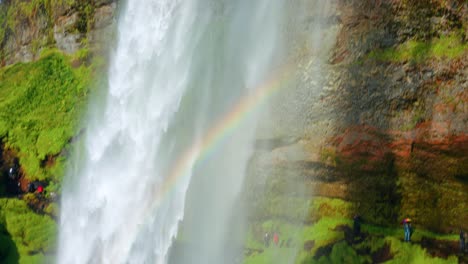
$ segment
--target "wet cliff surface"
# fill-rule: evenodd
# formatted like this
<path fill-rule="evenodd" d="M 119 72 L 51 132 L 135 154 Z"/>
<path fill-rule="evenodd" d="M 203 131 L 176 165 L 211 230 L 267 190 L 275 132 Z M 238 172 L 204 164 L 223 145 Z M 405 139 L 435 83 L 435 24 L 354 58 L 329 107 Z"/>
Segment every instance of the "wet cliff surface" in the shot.
<path fill-rule="evenodd" d="M 336 41 L 319 75 L 314 72 L 314 55 L 299 56 L 298 64 L 303 72 L 295 77 L 293 87 L 282 93 L 270 116 L 273 121 L 265 121 L 249 173 L 250 199 L 254 200 L 251 220 L 253 224 L 251 248 L 259 248 L 255 243 L 266 232 L 280 232 L 286 240 L 294 236 L 294 232 L 320 232 L 312 227 L 320 226 L 328 231 L 328 235 L 305 235 L 297 239 L 303 248 L 298 255 L 315 255 L 309 263 L 322 261 L 380 262 L 393 259 L 398 262 L 429 262 L 437 260 L 409 254 L 404 260 L 400 252 L 420 250 L 397 242 L 404 239 L 400 220 L 410 217 L 416 230 L 414 242 L 426 251 L 427 256 L 441 257 L 450 263 L 457 260 L 448 258 L 459 253 L 455 234 L 461 229 L 467 229 L 468 173 L 467 161 L 468 101 L 468 47 L 467 43 L 468 5 L 461 1 L 332 1 L 336 10 L 329 14 L 328 31 L 336 35 Z M 366 234 L 357 241 L 352 239 L 352 231 L 342 227 L 352 225 L 352 218 L 359 215 L 365 224 Z M 252 263 L 268 257 L 277 258 L 267 247 L 262 254 L 250 251 Z M 337 253 L 345 250 L 356 258 L 347 259 Z M 304 226 L 299 231 L 289 228 L 292 222 Z M 266 131 L 273 132 L 276 136 L 268 138 Z M 452 236 L 434 238 L 436 234 Z M 266 193 L 265 197 L 260 197 L 257 193 Z"/>
<path fill-rule="evenodd" d="M 466 37 L 468 20 L 466 3 L 445 1 L 403 1 L 371 5 L 346 5 L 342 7 L 343 27 L 339 35 L 331 67 L 339 77 L 335 80 L 336 91 L 324 98 L 335 111 L 335 131 L 322 147 L 322 156 L 343 175 L 347 177 L 349 194 L 361 204 L 359 208 L 372 213 L 377 222 L 397 221 L 397 217 L 409 216 L 415 218 L 422 225 L 433 230 L 444 231 L 466 226 L 467 176 L 467 133 L 468 129 L 467 94 L 467 47 Z M 387 207 L 385 212 L 377 211 L 382 207 Z M 353 45 L 357 40 L 360 46 Z"/>

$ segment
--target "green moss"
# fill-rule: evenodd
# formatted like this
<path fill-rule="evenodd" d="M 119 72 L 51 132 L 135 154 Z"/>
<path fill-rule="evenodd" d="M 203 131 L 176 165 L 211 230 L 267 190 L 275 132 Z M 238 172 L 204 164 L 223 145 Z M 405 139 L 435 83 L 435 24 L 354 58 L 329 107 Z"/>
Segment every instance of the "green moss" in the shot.
<path fill-rule="evenodd" d="M 2 263 L 9 264 L 13 264 L 18 263 L 19 255 L 18 251 L 14 242 L 9 234 L 7 229 L 5 227 L 4 218 L 3 214 L 0 215 L 2 222 L 0 225 L 0 262 Z"/>
<path fill-rule="evenodd" d="M 52 215 L 56 217 L 58 217 L 59 209 L 59 207 L 57 203 L 50 203 L 44 210 L 44 212 L 50 215 Z"/>
<path fill-rule="evenodd" d="M 443 162 L 449 160 L 441 155 L 437 156 L 437 160 L 427 159 L 427 157 L 418 157 L 414 155 L 412 163 L 416 172 L 401 174 L 400 183 L 402 191 L 402 198 L 401 213 L 400 218 L 408 216 L 414 219 L 418 223 L 426 228 L 438 231 L 447 231 L 448 227 L 459 227 L 465 224 L 464 218 L 459 216 L 466 215 L 466 205 L 467 193 L 463 191 L 464 184 L 454 179 L 456 175 L 450 175 L 451 170 L 449 162 Z M 431 179 L 443 179 L 443 181 L 435 180 Z M 452 172 L 457 174 L 457 169 Z M 418 189 L 413 187 L 418 185 Z"/>
<path fill-rule="evenodd" d="M 386 237 L 403 238 L 404 233 L 403 232 L 403 228 L 399 226 L 397 227 L 387 227 L 365 224 L 362 226 L 362 230 L 372 235 L 377 235 Z M 439 240 L 456 241 L 458 237 L 456 234 L 441 234 L 432 232 L 427 230 L 421 229 L 416 225 L 415 230 L 411 238 L 413 242 L 419 242 L 423 236 L 424 237 L 431 238 Z"/>
<path fill-rule="evenodd" d="M 54 250 L 56 246 L 56 223 L 49 217 L 45 215 L 39 215 L 32 212 L 28 207 L 25 201 L 14 199 L 5 199 L 0 199 L 0 215 L 2 216 L 3 222 L 0 226 L 3 226 L 5 232 L 14 244 L 6 244 L 0 243 L 0 252 L 9 252 L 5 255 L 5 259 L 0 259 L 4 264 L 3 260 L 9 261 L 15 259 L 15 250 L 11 249 L 15 247 L 19 256 L 19 263 L 45 263 L 45 258 L 44 253 L 50 252 Z M 2 238 L 8 242 L 7 235 Z"/>
<path fill-rule="evenodd" d="M 49 156 L 55 156 L 61 152 L 78 129 L 79 121 L 86 102 L 92 76 L 92 67 L 87 67 L 83 65 L 78 68 L 71 68 L 70 59 L 58 52 L 48 51 L 39 61 L 30 63 L 20 63 L 0 70 L 0 130 L 0 137 L 5 137 L 4 141 L 7 147 L 15 149 L 19 151 L 20 162 L 24 170 L 30 179 L 53 179 L 60 180 L 60 175 L 55 173 L 61 172 L 63 167 L 62 163 L 63 159 L 59 159 L 54 163 L 45 165 L 44 161 Z"/>
<path fill-rule="evenodd" d="M 336 198 L 318 197 L 314 197 L 309 208 L 309 219 L 319 219 L 323 217 L 336 218 L 352 218 L 353 214 L 354 207 L 351 202 L 345 201 L 341 199 Z"/>
<path fill-rule="evenodd" d="M 432 263 L 436 264 L 441 263 L 439 264 L 448 263 L 458 263 L 457 257 L 452 256 L 447 259 L 434 258 L 427 254 L 427 252 L 419 246 L 414 244 L 409 243 L 405 243 L 395 238 L 385 238 L 391 244 L 391 250 L 394 255 L 394 259 L 393 259 L 385 263 L 393 264 L 397 264 L 410 263 L 419 264 Z"/>
<path fill-rule="evenodd" d="M 354 249 L 345 242 L 344 241 L 338 243 L 333 246 L 331 254 L 328 256 L 324 256 L 317 260 L 311 258 L 303 260 L 302 263 L 307 264 L 324 263 L 322 264 L 329 263 L 337 264 L 344 263 L 370 263 L 370 257 L 366 256 L 362 256 L 358 255 Z"/>
<path fill-rule="evenodd" d="M 429 59 L 443 59 L 441 58 L 455 59 L 460 57 L 468 51 L 468 45 L 462 41 L 462 34 L 453 33 L 453 34 L 446 36 L 442 36 L 439 38 L 435 38 L 429 41 L 422 41 L 410 40 L 394 48 L 373 51 L 367 56 L 370 58 L 382 61 L 399 62 L 409 61 L 422 62 Z"/>
<path fill-rule="evenodd" d="M 246 248 L 257 249 L 257 252 L 247 257 L 245 263 L 277 263 L 276 259 L 289 260 L 296 260 L 296 263 L 301 263 L 302 260 L 314 254 L 319 247 L 334 243 L 343 239 L 343 232 L 334 229 L 340 225 L 348 225 L 352 223 L 350 219 L 331 218 L 323 217 L 316 223 L 312 225 L 302 225 L 282 220 L 270 220 L 260 223 L 251 225 L 251 229 L 247 236 Z M 267 231 L 271 234 L 275 232 L 279 234 L 280 243 L 283 247 L 276 246 L 271 243 L 270 247 L 265 247 L 263 243 L 263 236 Z M 303 245 L 308 241 L 313 241 L 314 245 L 310 251 L 302 251 Z M 289 247 L 285 246 L 289 239 Z M 262 253 L 258 253 L 258 250 L 262 250 Z M 279 262 L 282 263 L 291 261 Z"/>
<path fill-rule="evenodd" d="M 283 248 L 279 248 L 275 247 L 272 246 L 260 254 L 254 254 L 245 259 L 244 262 L 246 264 L 259 264 L 280 263 L 290 263 L 294 261 L 295 251 L 294 249 Z"/>
<path fill-rule="evenodd" d="M 436 233 L 422 229 L 416 222 L 414 223 L 415 231 L 411 238 L 414 244 L 402 243 L 404 233 L 400 224 L 396 222 L 391 226 L 376 225 L 364 216 L 361 229 L 365 236 L 363 241 L 353 244 L 348 244 L 344 230 L 352 231 L 352 217 L 355 213 L 355 207 L 354 203 L 340 199 L 323 197 L 313 197 L 309 202 L 309 215 L 306 219 L 314 219 L 309 225 L 299 221 L 290 221 L 281 214 L 272 214 L 268 220 L 250 222 L 245 245 L 250 252 L 244 263 L 252 264 L 273 263 L 372 263 L 372 255 L 387 245 L 391 247 L 392 263 L 452 263 L 456 262 L 456 256 L 452 255 L 447 260 L 432 257 L 418 244 L 424 237 L 444 241 L 457 241 L 457 235 Z M 279 234 L 280 242 L 290 240 L 289 246 L 280 247 L 272 245 L 265 247 L 263 237 L 266 232 Z M 319 249 L 330 248 L 330 253 L 319 258 L 316 257 Z"/>

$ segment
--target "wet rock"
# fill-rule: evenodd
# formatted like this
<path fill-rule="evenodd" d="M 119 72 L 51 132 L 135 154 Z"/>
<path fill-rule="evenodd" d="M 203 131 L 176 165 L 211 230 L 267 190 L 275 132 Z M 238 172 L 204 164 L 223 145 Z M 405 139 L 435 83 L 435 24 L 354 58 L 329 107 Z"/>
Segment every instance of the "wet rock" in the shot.
<path fill-rule="evenodd" d="M 80 41 L 83 36 L 77 29 L 78 24 L 79 20 L 79 13 L 74 13 L 73 15 L 60 17 L 54 27 L 54 38 L 56 42 L 57 47 L 61 50 L 69 54 L 75 53 L 81 46 Z"/>
<path fill-rule="evenodd" d="M 99 7 L 95 10 L 94 17 L 94 22 L 93 29 L 87 33 L 87 37 L 94 51 L 103 54 L 107 54 L 109 50 L 109 45 L 102 45 L 103 43 L 107 43 L 111 42 L 115 39 L 117 23 L 116 22 L 117 2 L 106 2 L 106 4 Z"/>
<path fill-rule="evenodd" d="M 396 83 L 402 80 L 406 77 L 406 74 L 404 69 L 398 69 L 397 71 L 393 73 L 392 80 L 393 83 Z"/>
<path fill-rule="evenodd" d="M 115 2 L 107 5 L 102 6 L 96 9 L 94 15 L 94 29 L 101 29 L 108 26 L 112 25 L 115 21 L 115 14 L 117 5 Z M 112 1 L 102 1 L 106 3 L 107 3 Z"/>

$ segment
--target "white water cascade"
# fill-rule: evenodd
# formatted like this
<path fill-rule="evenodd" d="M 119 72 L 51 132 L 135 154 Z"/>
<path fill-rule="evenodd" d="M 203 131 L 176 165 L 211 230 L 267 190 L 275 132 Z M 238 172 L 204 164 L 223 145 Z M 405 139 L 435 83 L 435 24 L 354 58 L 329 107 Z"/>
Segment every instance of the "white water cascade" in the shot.
<path fill-rule="evenodd" d="M 207 137 L 216 125 L 222 125 L 225 118 L 240 101 L 265 81 L 281 54 L 279 31 L 284 5 L 283 0 L 138 0 L 129 0 L 124 4 L 119 18 L 117 44 L 110 64 L 108 86 L 103 100 L 94 100 L 86 124 L 86 132 L 76 148 L 63 190 L 57 262 L 69 264 L 104 263 L 168 263 L 170 249 L 178 232 L 179 223 L 184 219 L 184 210 L 200 216 L 190 223 L 186 235 L 196 236 L 201 246 L 181 250 L 181 261 L 187 263 L 230 263 L 225 258 L 231 250 L 226 242 L 228 229 L 232 231 L 232 211 L 243 182 L 243 176 L 254 138 L 257 113 L 251 110 L 233 130 L 214 130 L 221 135 L 216 142 Z M 194 208 L 185 208 L 189 184 L 192 193 Z M 236 219 L 242 223 L 242 213 L 237 213 Z"/>

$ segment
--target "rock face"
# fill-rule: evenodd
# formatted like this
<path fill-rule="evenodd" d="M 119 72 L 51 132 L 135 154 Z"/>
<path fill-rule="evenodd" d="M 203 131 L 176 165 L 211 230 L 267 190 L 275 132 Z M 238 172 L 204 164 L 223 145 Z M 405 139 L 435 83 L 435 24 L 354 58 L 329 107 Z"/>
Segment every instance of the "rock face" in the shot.
<path fill-rule="evenodd" d="M 80 32 L 76 32 L 76 27 L 79 20 L 78 13 L 75 13 L 69 16 L 63 16 L 59 18 L 54 26 L 54 39 L 58 48 L 68 54 L 71 54 L 75 52 L 79 49 L 81 45 L 80 40 L 83 36 Z"/>
<path fill-rule="evenodd" d="M 467 37 L 468 21 L 468 4 L 462 1 L 396 0 L 392 1 L 336 1 L 331 29 L 338 27 L 336 44 L 329 54 L 329 61 L 322 66 L 322 73 L 314 75 L 310 57 L 304 55 L 298 63 L 304 75 L 295 77 L 294 89 L 282 94 L 271 110 L 270 120 L 265 122 L 260 138 L 272 133 L 271 143 L 293 136 L 296 140 L 285 146 L 272 144 L 270 149 L 258 149 L 251 166 L 258 168 L 250 173 L 258 177 L 266 172 L 278 178 L 292 177 L 299 183 L 293 189 L 305 195 L 310 195 L 342 198 L 354 202 L 353 214 L 359 214 L 371 223 L 396 226 L 403 217 L 411 217 L 421 227 L 436 231 L 449 232 L 461 227 L 467 229 L 468 171 L 468 51 Z M 264 181 L 253 182 L 260 188 L 265 188 Z"/>
<path fill-rule="evenodd" d="M 116 24 L 117 0 L 99 1 L 61 1 L 57 3 L 37 2 L 29 3 L 19 0 L 14 0 L 0 5 L 1 11 L 7 19 L 3 23 L 5 30 L 0 33 L 0 44 L 2 65 L 7 65 L 19 62 L 28 62 L 36 59 L 43 48 L 57 48 L 68 54 L 72 54 L 83 48 L 88 48 L 98 52 L 105 52 L 103 44 L 112 39 Z M 29 8 L 23 10 L 24 5 Z M 24 11 L 29 9 L 33 11 Z"/>

